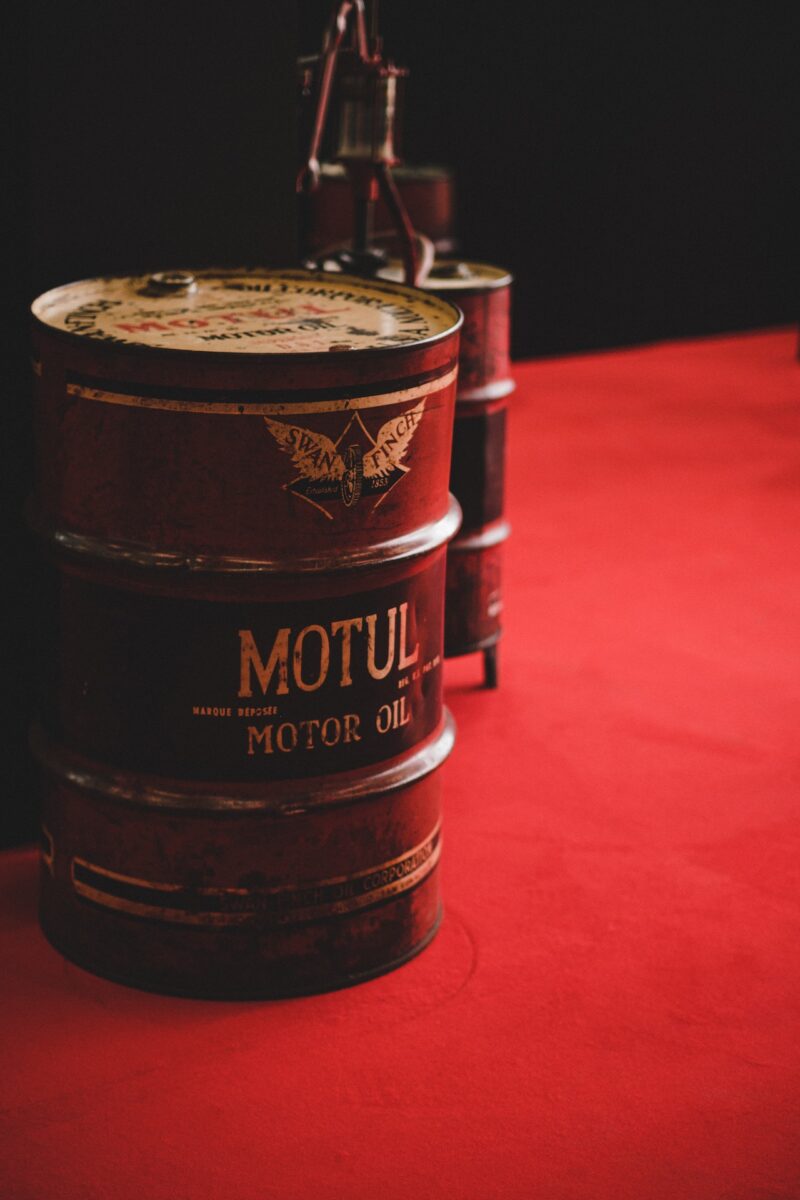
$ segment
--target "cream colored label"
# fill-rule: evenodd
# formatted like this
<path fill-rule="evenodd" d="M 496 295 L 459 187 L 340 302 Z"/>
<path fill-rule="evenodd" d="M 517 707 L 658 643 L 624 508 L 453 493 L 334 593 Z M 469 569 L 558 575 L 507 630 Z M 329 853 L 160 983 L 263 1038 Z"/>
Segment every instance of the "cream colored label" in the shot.
<path fill-rule="evenodd" d="M 196 271 L 191 287 L 172 294 L 160 294 L 151 287 L 147 276 L 89 280 L 59 288 L 40 296 L 32 305 L 35 316 L 50 327 L 95 340 L 186 351 L 294 354 L 386 348 L 420 342 L 447 332 L 458 323 L 457 312 L 437 298 L 381 281 L 365 281 L 346 276 L 304 272 Z"/>

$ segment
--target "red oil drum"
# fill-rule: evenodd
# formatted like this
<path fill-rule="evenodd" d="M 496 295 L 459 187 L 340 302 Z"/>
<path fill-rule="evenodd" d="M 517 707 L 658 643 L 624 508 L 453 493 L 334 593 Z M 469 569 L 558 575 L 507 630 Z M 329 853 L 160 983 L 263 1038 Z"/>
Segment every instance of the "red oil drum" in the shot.
<path fill-rule="evenodd" d="M 461 343 L 450 487 L 463 509 L 462 529 L 448 548 L 445 632 L 445 656 L 450 657 L 483 650 L 486 683 L 493 688 L 497 683 L 497 644 L 502 634 L 502 547 L 511 529 L 504 517 L 505 446 L 507 398 L 515 387 L 510 371 L 510 296 L 512 275 L 500 268 L 486 264 L 439 259 L 420 287 L 459 306 L 464 315 Z"/>
<path fill-rule="evenodd" d="M 99 974 L 147 988 L 197 996 L 283 996 L 344 986 L 400 965 L 429 942 L 439 922 L 440 766 L 454 742 L 452 722 L 441 701 L 445 549 L 460 520 L 448 483 L 460 317 L 449 304 L 408 289 L 341 276 L 247 270 L 92 280 L 51 291 L 34 302 L 38 461 L 32 521 L 49 551 L 52 625 L 44 642 L 40 718 L 33 738 L 45 778 L 41 918 L 46 936 L 68 957 Z"/>
<path fill-rule="evenodd" d="M 430 238 L 439 254 L 451 253 L 456 247 L 455 220 L 455 189 L 452 171 L 442 166 L 399 165 L 391 170 L 414 230 Z M 323 164 L 318 188 L 310 197 L 310 225 L 308 250 L 312 252 L 348 241 L 354 233 L 354 206 L 352 189 L 343 166 L 336 164 Z M 394 229 L 392 217 L 381 199 L 376 206 L 373 225 L 376 231 Z"/>

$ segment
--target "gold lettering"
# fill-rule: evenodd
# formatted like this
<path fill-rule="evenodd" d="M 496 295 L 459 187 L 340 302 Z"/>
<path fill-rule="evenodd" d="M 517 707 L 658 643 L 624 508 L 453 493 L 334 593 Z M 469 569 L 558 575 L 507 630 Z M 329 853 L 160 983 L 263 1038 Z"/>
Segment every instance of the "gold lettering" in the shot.
<path fill-rule="evenodd" d="M 290 628 L 284 628 L 279 630 L 275 638 L 266 666 L 262 661 L 251 630 L 239 630 L 240 644 L 240 688 L 238 693 L 240 697 L 249 697 L 253 696 L 250 668 L 254 669 L 262 691 L 265 695 L 276 666 L 278 670 L 278 685 L 276 690 L 278 694 L 288 694 L 288 657 Z"/>
<path fill-rule="evenodd" d="M 376 645 L 376 632 L 377 614 L 370 614 L 366 617 L 368 637 L 368 655 L 367 664 L 370 675 L 376 679 L 383 679 L 388 675 L 394 663 L 395 651 L 396 607 L 391 607 L 387 613 L 388 620 L 387 661 L 383 667 L 378 668 L 375 661 Z"/>
<path fill-rule="evenodd" d="M 307 734 L 305 744 L 306 749 L 314 749 L 314 730 L 319 728 L 320 722 L 317 718 L 299 721 L 299 727 L 301 730 L 305 729 Z"/>
<path fill-rule="evenodd" d="M 295 644 L 293 654 L 293 671 L 295 682 L 300 689 L 307 692 L 317 690 L 322 684 L 327 676 L 330 659 L 330 648 L 328 636 L 323 626 L 312 624 L 302 629 L 298 635 Z M 302 652 L 306 636 L 312 632 L 318 633 L 320 640 L 320 664 L 317 678 L 312 682 L 308 683 L 303 680 L 302 673 Z"/>
<path fill-rule="evenodd" d="M 256 743 L 263 744 L 263 753 L 268 754 L 273 753 L 272 746 L 272 725 L 266 725 L 260 732 L 255 726 L 248 726 L 248 755 L 254 756 Z"/>
<path fill-rule="evenodd" d="M 383 704 L 376 712 L 376 730 L 383 735 L 393 729 L 397 729 L 409 724 L 412 718 L 410 709 L 407 705 L 407 698 L 405 695 L 389 703 Z"/>
<path fill-rule="evenodd" d="M 400 606 L 400 653 L 398 663 L 398 670 L 404 670 L 418 661 L 419 653 L 419 643 L 417 642 L 412 654 L 409 655 L 407 649 L 407 626 L 408 602 L 403 602 Z"/>
<path fill-rule="evenodd" d="M 290 752 L 297 748 L 297 727 L 291 723 L 287 722 L 279 726 L 277 732 L 277 744 L 279 749 L 283 752 Z M 287 739 L 285 735 L 288 730 L 288 744 L 286 744 Z"/>
<path fill-rule="evenodd" d="M 344 715 L 344 739 L 346 744 L 352 741 L 361 741 L 361 736 L 358 732 L 360 718 L 357 714 L 349 713 Z"/>
<path fill-rule="evenodd" d="M 353 686 L 353 631 L 367 633 L 366 665 L 369 676 L 376 680 L 384 680 L 393 669 L 405 671 L 419 662 L 419 641 L 408 647 L 414 632 L 414 617 L 409 619 L 409 602 L 386 609 L 386 639 L 383 664 L 379 663 L 378 630 L 379 614 L 375 613 L 333 621 L 329 626 L 310 624 L 299 630 L 292 644 L 293 630 L 287 627 L 277 630 L 267 659 L 263 660 L 252 631 L 248 629 L 239 630 L 240 648 L 240 698 L 251 698 L 254 691 L 253 674 L 264 696 L 270 689 L 280 695 L 289 693 L 289 655 L 291 650 L 292 681 L 302 692 L 312 692 L 321 688 L 329 676 L 331 665 L 331 638 L 340 635 L 341 659 L 338 682 L 339 687 Z M 319 659 L 317 667 L 312 653 L 305 650 L 308 638 L 313 633 L 319 640 Z M 363 643 L 356 643 L 360 653 Z"/>
<path fill-rule="evenodd" d="M 341 632 L 342 636 L 342 666 L 340 683 L 342 687 L 352 685 L 352 678 L 350 673 L 351 659 L 351 636 L 353 627 L 360 632 L 363 626 L 363 618 L 357 617 L 334 622 L 331 625 L 331 634 L 334 635 Z"/>
<path fill-rule="evenodd" d="M 339 742 L 341 735 L 341 724 L 338 718 L 334 717 L 330 717 L 324 720 L 321 729 L 321 735 L 323 743 L 327 746 L 331 746 L 335 745 Z M 332 728 L 332 730 L 329 737 L 328 730 Z"/>

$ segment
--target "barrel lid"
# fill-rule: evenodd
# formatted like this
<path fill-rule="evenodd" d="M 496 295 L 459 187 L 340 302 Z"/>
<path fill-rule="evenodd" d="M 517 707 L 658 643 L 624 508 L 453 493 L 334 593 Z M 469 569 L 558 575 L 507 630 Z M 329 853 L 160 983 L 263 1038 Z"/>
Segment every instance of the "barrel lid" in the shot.
<path fill-rule="evenodd" d="M 503 268 L 488 264 L 464 260 L 457 258 L 436 259 L 424 280 L 417 285 L 421 289 L 437 293 L 453 291 L 483 290 L 502 287 L 510 284 L 513 279 L 512 274 Z M 401 282 L 404 277 L 404 268 L 400 262 L 392 260 L 379 272 L 380 278 L 388 281 Z"/>
<path fill-rule="evenodd" d="M 460 326 L 460 313 L 446 301 L 388 281 L 301 270 L 243 268 L 163 272 L 150 275 L 96 278 L 65 285 L 44 293 L 33 302 L 32 313 L 40 323 L 66 334 L 108 343 L 163 350 L 279 355 L 310 355 L 344 351 L 400 349 L 444 337 Z"/>

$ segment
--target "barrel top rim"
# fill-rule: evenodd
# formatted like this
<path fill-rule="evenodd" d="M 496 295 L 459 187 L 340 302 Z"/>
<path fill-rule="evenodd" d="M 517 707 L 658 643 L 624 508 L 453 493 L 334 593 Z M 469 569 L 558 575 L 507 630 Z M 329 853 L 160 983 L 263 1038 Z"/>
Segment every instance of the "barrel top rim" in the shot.
<path fill-rule="evenodd" d="M 143 285 L 155 276 L 151 273 L 96 276 L 63 284 L 47 290 L 35 298 L 30 307 L 34 325 L 50 336 L 84 347 L 92 346 L 99 353 L 115 353 L 169 361 L 261 363 L 277 366 L 330 363 L 340 365 L 356 356 L 360 362 L 370 359 L 395 358 L 448 341 L 462 326 L 463 316 L 455 305 L 422 289 L 385 279 L 367 279 L 337 272 L 311 271 L 303 268 L 247 267 L 203 267 L 186 272 L 195 282 L 231 280 L 230 292 L 237 295 L 230 303 L 243 305 L 248 293 L 243 281 L 274 281 L 296 286 L 306 282 L 313 288 L 329 288 L 331 292 L 349 291 L 388 301 L 404 302 L 408 312 L 414 313 L 432 329 L 419 337 L 388 344 L 353 345 L 341 350 L 336 342 L 332 348 L 273 349 L 246 340 L 234 346 L 163 345 L 145 341 L 103 336 L 69 328 L 56 322 L 64 315 L 63 302 L 81 288 L 85 304 L 107 299 L 107 292 L 116 285 L 132 284 Z M 253 305 L 265 302 L 265 295 L 256 291 L 249 299 Z M 164 295 L 145 298 L 145 303 L 163 303 Z M 189 297 L 183 294 L 170 297 L 185 305 Z M 364 331 L 366 337 L 378 337 L 378 332 Z M 54 317 L 52 308 L 60 302 L 62 306 Z M 131 297 L 142 294 L 131 286 Z M 362 316 L 366 306 L 361 306 L 358 311 Z"/>
<path fill-rule="evenodd" d="M 451 265 L 461 265 L 472 273 L 464 277 L 448 277 L 436 278 L 430 274 L 416 286 L 429 294 L 440 296 L 442 292 L 454 293 L 456 297 L 471 292 L 483 292 L 508 286 L 515 280 L 512 272 L 498 265 L 464 258 L 457 255 L 450 255 L 435 261 L 433 268 Z M 393 274 L 402 272 L 402 265 L 396 262 L 392 262 L 379 273 L 381 279 L 387 282 L 396 282 Z"/>

